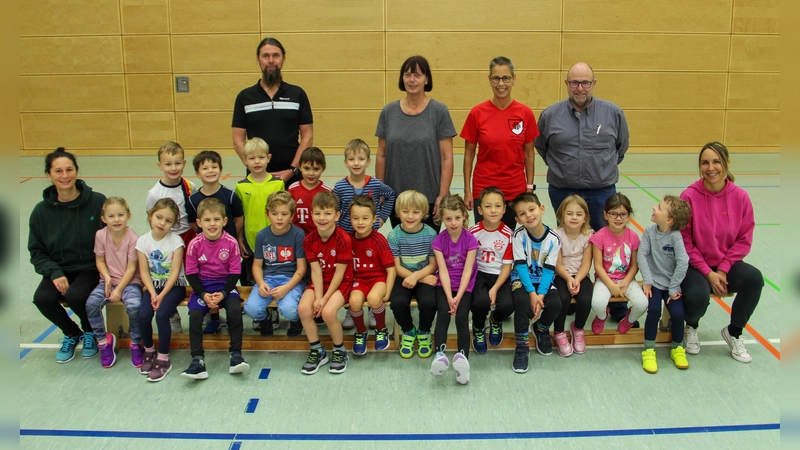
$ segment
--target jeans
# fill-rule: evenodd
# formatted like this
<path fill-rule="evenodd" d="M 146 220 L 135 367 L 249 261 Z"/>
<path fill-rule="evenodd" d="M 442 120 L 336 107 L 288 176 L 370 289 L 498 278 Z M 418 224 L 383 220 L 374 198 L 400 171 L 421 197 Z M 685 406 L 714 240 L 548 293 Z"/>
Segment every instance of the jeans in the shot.
<path fill-rule="evenodd" d="M 277 301 L 278 309 L 281 315 L 292 322 L 296 322 L 300 320 L 297 310 L 302 295 L 306 287 L 305 283 L 301 281 L 281 299 Z M 272 300 L 273 296 L 263 297 L 259 294 L 257 285 L 254 285 L 249 296 L 244 304 L 244 312 L 250 317 L 257 321 L 261 321 L 267 318 L 266 311 L 267 307 Z M 275 275 L 273 276 L 265 276 L 264 280 L 269 287 L 273 288 L 287 284 L 292 278 L 284 275 Z"/>
<path fill-rule="evenodd" d="M 590 222 L 591 228 L 596 232 L 608 224 L 603 216 L 605 202 L 610 196 L 616 193 L 616 189 L 615 185 L 597 189 L 586 189 L 558 188 L 550 185 L 548 191 L 554 214 L 565 198 L 571 195 L 577 195 L 583 198 L 587 203 L 589 208 Z"/>
<path fill-rule="evenodd" d="M 86 310 L 86 302 L 88 297 L 97 285 L 99 274 L 95 268 L 84 271 L 64 274 L 70 284 L 64 296 L 56 288 L 51 279 L 44 276 L 33 296 L 33 302 L 42 315 L 60 329 L 65 336 L 74 337 L 81 336 L 84 332 L 90 332 L 92 328 Z M 63 299 L 79 319 L 81 323 L 80 327 L 72 320 L 59 302 Z"/>
<path fill-rule="evenodd" d="M 86 304 L 87 315 L 97 340 L 102 341 L 106 339 L 106 330 L 102 311 L 104 306 L 111 301 L 105 295 L 105 282 L 101 281 L 88 297 Z M 126 309 L 129 320 L 130 333 L 132 343 L 137 344 L 141 344 L 141 336 L 139 324 L 139 311 L 142 298 L 142 288 L 138 285 L 130 284 L 123 289 L 121 297 Z"/>
<path fill-rule="evenodd" d="M 649 303 L 645 322 L 644 335 L 645 340 L 654 341 L 657 336 L 659 321 L 661 317 L 661 305 L 662 301 L 666 302 L 669 297 L 669 291 L 662 290 L 652 285 L 652 297 L 649 298 Z M 666 307 L 670 315 L 671 322 L 672 340 L 675 343 L 682 343 L 684 336 L 684 307 L 682 299 L 670 300 Z"/>
<path fill-rule="evenodd" d="M 735 327 L 745 328 L 759 301 L 764 282 L 761 272 L 750 264 L 740 261 L 732 265 L 727 275 L 728 285 L 728 291 L 737 293 L 731 306 L 731 315 L 730 324 Z M 683 297 L 686 323 L 696 329 L 700 319 L 706 313 L 710 300 L 712 290 L 709 282 L 700 272 L 692 267 L 689 267 L 681 285 Z"/>
<path fill-rule="evenodd" d="M 153 347 L 153 333 L 152 322 L 154 315 L 156 321 L 158 332 L 158 352 L 161 354 L 169 354 L 171 339 L 171 333 L 170 316 L 175 313 L 178 305 L 184 300 L 186 292 L 186 286 L 173 286 L 167 294 L 163 298 L 157 310 L 153 310 L 151 296 L 148 290 L 143 293 L 142 300 L 139 310 L 139 326 L 142 337 L 142 345 L 147 348 Z M 163 289 L 156 289 L 157 295 L 161 293 Z"/>

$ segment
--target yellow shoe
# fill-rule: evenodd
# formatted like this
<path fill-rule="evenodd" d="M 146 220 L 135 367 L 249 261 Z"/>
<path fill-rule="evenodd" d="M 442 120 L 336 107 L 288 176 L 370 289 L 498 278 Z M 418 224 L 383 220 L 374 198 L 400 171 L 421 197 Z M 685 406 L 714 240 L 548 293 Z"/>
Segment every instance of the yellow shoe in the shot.
<path fill-rule="evenodd" d="M 670 358 L 674 361 L 675 365 L 678 369 L 688 369 L 689 365 L 684 347 L 680 346 L 672 349 L 670 353 Z"/>
<path fill-rule="evenodd" d="M 654 349 L 648 349 L 642 352 L 642 359 L 643 369 L 648 373 L 655 374 L 658 370 L 656 358 L 656 354 Z"/>

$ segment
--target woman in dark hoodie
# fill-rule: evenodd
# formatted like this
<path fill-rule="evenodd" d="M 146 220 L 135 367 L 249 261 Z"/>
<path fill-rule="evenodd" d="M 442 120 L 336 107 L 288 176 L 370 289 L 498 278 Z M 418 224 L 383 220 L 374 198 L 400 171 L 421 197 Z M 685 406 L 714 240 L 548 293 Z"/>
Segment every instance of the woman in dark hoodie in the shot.
<path fill-rule="evenodd" d="M 78 165 L 75 156 L 61 147 L 45 157 L 45 174 L 52 184 L 43 191 L 43 201 L 36 205 L 30 217 L 28 248 L 35 271 L 43 277 L 33 296 L 33 302 L 42 314 L 63 332 L 62 344 L 56 356 L 56 363 L 66 363 L 73 359 L 78 341 L 83 341 L 82 358 L 91 358 L 98 354 L 97 345 L 87 315 L 85 306 L 88 297 L 100 278 L 95 264 L 94 243 L 96 231 L 102 227 L 101 209 L 106 197 L 102 194 L 95 192 L 82 180 L 78 180 Z M 80 328 L 69 316 L 60 303 L 63 299 L 81 321 Z"/>

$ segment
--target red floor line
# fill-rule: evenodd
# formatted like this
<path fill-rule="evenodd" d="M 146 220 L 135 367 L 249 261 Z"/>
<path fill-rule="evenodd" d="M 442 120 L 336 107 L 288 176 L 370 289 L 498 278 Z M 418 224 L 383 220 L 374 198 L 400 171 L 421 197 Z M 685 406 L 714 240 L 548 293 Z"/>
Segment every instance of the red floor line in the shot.
<path fill-rule="evenodd" d="M 34 177 L 27 177 L 27 178 L 21 181 L 20 181 L 19 185 L 20 184 L 24 183 L 32 179 Z"/>
<path fill-rule="evenodd" d="M 746 325 L 745 329 L 759 342 L 771 353 L 780 361 L 781 357 L 781 353 L 767 340 L 759 333 L 753 328 L 749 325 Z M 731 310 L 730 306 L 718 297 L 713 297 L 716 302 L 728 313 L 730 314 Z"/>

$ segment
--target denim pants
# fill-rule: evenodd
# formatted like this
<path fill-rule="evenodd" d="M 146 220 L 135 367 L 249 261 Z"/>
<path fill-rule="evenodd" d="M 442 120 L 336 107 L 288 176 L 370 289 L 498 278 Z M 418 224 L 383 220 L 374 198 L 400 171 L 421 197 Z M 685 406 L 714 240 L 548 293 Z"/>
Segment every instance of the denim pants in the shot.
<path fill-rule="evenodd" d="M 615 185 L 597 189 L 586 189 L 558 188 L 551 185 L 548 189 L 548 193 L 550 198 L 554 214 L 565 198 L 571 195 L 577 195 L 583 198 L 588 205 L 590 217 L 590 226 L 596 232 L 608 224 L 603 216 L 605 202 L 610 196 L 616 193 L 616 189 Z"/>
<path fill-rule="evenodd" d="M 105 282 L 101 281 L 88 297 L 86 304 L 86 309 L 89 321 L 96 337 L 99 340 L 106 340 L 106 331 L 102 309 L 110 300 L 105 295 Z M 139 325 L 139 313 L 142 297 L 142 290 L 141 286 L 130 284 L 124 288 L 121 296 L 128 315 L 129 321 L 131 340 L 133 344 L 141 344 L 141 335 Z"/>
<path fill-rule="evenodd" d="M 300 320 L 298 313 L 298 306 L 302 295 L 307 285 L 301 281 L 281 299 L 277 301 L 279 313 L 288 320 L 292 322 L 296 322 Z M 266 311 L 267 307 L 272 300 L 273 296 L 263 297 L 259 294 L 257 285 L 254 285 L 249 296 L 244 304 L 244 313 L 258 322 L 266 319 Z M 271 288 L 273 288 L 287 284 L 291 279 L 291 277 L 283 275 L 264 276 L 265 283 Z"/>

